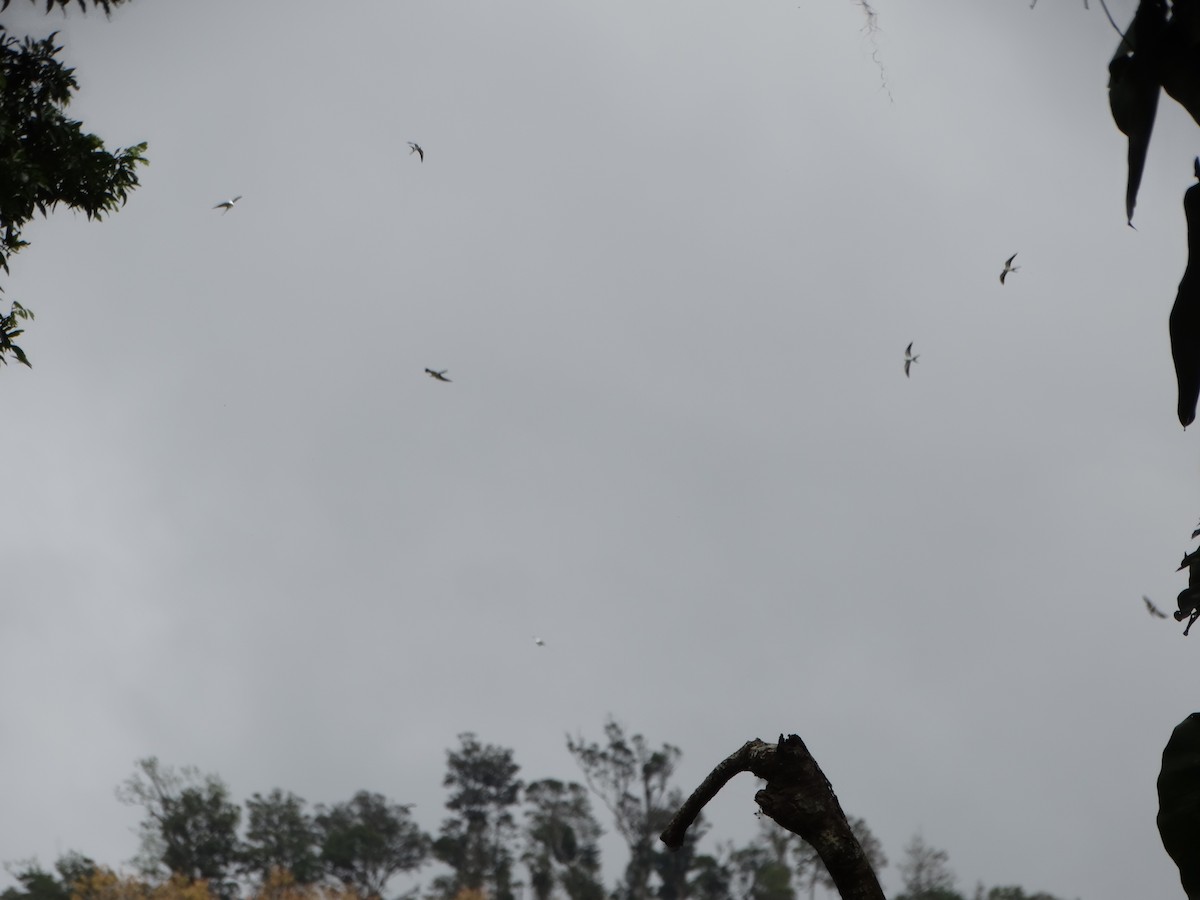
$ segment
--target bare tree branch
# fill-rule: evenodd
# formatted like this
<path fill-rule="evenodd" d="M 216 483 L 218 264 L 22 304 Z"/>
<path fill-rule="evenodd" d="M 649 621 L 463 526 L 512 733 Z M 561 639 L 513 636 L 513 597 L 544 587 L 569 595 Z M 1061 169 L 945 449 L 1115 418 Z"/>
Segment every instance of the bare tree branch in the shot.
<path fill-rule="evenodd" d="M 733 776 L 747 770 L 768 783 L 756 793 L 755 800 L 766 815 L 813 846 L 827 869 L 843 900 L 886 900 L 879 882 L 850 826 L 831 785 L 799 735 L 781 736 L 777 744 L 768 744 L 756 739 L 748 742 L 717 766 L 680 808 L 660 838 L 672 850 L 682 845 L 687 831 L 703 808 Z"/>

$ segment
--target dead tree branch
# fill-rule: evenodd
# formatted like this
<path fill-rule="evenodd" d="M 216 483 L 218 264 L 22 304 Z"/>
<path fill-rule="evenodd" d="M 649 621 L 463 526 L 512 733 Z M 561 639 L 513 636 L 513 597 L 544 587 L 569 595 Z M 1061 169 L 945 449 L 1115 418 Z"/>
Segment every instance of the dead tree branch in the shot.
<path fill-rule="evenodd" d="M 703 808 L 734 775 L 747 770 L 768 783 L 756 793 L 755 800 L 766 815 L 813 846 L 827 869 L 843 900 L 886 900 L 877 878 L 852 831 L 829 782 L 800 737 L 780 735 L 778 744 L 768 744 L 756 739 L 748 742 L 717 766 L 680 808 L 660 838 L 671 850 L 682 846 L 686 832 Z"/>

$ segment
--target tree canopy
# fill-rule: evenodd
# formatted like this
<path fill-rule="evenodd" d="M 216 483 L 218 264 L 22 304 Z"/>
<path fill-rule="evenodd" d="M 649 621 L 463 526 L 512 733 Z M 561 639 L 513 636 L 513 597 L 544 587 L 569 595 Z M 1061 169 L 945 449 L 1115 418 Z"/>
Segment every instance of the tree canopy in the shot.
<path fill-rule="evenodd" d="M 358 791 L 350 801 L 319 809 L 314 821 L 319 835 L 321 850 L 320 857 L 330 875 L 367 898 L 380 898 L 388 883 L 395 875 L 417 869 L 424 863 L 429 851 L 429 839 L 412 820 L 409 806 L 389 802 L 383 795 L 365 791 Z"/>
<path fill-rule="evenodd" d="M 615 828 L 628 845 L 630 857 L 626 873 L 625 890 L 630 900 L 642 900 L 649 896 L 649 881 L 656 867 L 657 837 L 669 819 L 675 804 L 668 799 L 670 782 L 681 753 L 678 747 L 665 743 L 656 751 L 640 733 L 627 737 L 623 726 L 610 718 L 605 725 L 605 743 L 587 742 L 581 737 L 567 740 L 568 749 L 583 772 L 587 783 L 613 815 Z"/>
<path fill-rule="evenodd" d="M 640 896 L 657 900 L 800 900 L 832 885 L 820 859 L 799 836 L 763 819 L 749 841 L 706 846 L 706 825 L 691 828 L 679 851 L 639 843 L 645 822 L 661 823 L 681 794 L 669 781 L 682 752 L 668 743 L 655 750 L 646 739 L 609 720 L 604 745 L 568 738 L 568 744 L 595 787 L 548 777 L 523 783 L 513 749 L 483 742 L 473 732 L 459 735 L 459 746 L 447 751 L 445 819 L 436 842 L 415 821 L 413 807 L 364 788 L 345 801 L 311 807 L 297 794 L 277 787 L 235 803 L 220 776 L 163 764 L 153 756 L 141 760 L 116 792 L 120 801 L 143 809 L 137 874 L 126 874 L 78 853 L 66 853 L 50 871 L 31 860 L 9 868 L 17 884 L 0 893 L 0 900 L 378 900 L 388 897 L 397 876 L 412 875 L 431 863 L 443 869 L 426 883 L 405 893 L 431 900 L 498 900 L 525 896 L 540 900 L 604 900 Z M 946 854 L 914 836 L 900 865 L 907 900 L 955 900 Z M 623 877 L 605 885 L 600 841 L 604 828 L 592 811 L 594 792 L 610 810 L 609 827 L 632 838 Z M 862 818 L 852 818 L 852 829 L 876 868 L 886 865 L 882 845 Z M 1023 894 L 1020 887 L 1002 886 L 986 900 L 1054 900 L 1048 894 Z M 643 794 L 641 801 L 620 801 L 626 790 Z"/>
<path fill-rule="evenodd" d="M 74 72 L 57 57 L 63 48 L 55 42 L 56 32 L 44 38 L 14 36 L 0 23 L 0 268 L 8 273 L 11 257 L 27 245 L 22 230 L 37 214 L 44 216 L 60 205 L 84 213 L 88 219 L 99 219 L 121 207 L 138 184 L 137 167 L 146 163 L 146 142 L 109 151 L 100 137 L 84 130 L 83 124 L 65 113 L 78 84 Z M 18 322 L 33 318 L 27 306 L 14 301 L 7 314 L 0 314 L 0 363 L 12 359 L 29 367 L 28 356 L 14 340 L 23 332 Z M 95 0 L 95 6 L 107 13 L 126 0 Z M 47 11 L 57 4 L 66 9 L 69 0 L 48 0 Z M 80 8 L 88 8 L 84 0 L 78 0 Z"/>

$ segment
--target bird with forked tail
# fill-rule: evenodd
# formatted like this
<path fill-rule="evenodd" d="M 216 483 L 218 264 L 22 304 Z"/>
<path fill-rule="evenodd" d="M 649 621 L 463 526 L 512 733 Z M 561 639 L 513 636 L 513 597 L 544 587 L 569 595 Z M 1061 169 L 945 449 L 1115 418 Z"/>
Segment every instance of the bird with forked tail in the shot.
<path fill-rule="evenodd" d="M 1003 286 L 1005 283 L 1006 276 L 1019 270 L 1021 266 L 1013 266 L 1012 264 L 1017 253 L 1013 253 L 1004 264 L 1004 268 L 999 277 L 1000 282 Z"/>

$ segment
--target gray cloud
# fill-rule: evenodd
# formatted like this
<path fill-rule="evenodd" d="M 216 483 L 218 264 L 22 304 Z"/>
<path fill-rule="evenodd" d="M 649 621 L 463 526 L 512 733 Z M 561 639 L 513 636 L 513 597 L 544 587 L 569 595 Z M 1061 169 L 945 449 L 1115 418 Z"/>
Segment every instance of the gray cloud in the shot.
<path fill-rule="evenodd" d="M 1165 321 L 1186 256 L 1180 200 L 1195 152 L 1195 124 L 1165 101 L 1132 232 L 1123 224 L 1124 140 L 1109 121 L 1103 87 L 1115 35 L 1081 4 L 877 5 L 890 103 L 854 4 L 538 3 L 192 4 L 159 0 L 103 16 L 5 14 L 13 26 L 58 30 L 84 87 L 73 111 L 114 145 L 149 139 L 151 165 L 125 211 L 100 225 L 61 212 L 34 229 L 5 289 L 38 313 L 25 345 L 35 369 L 5 371 L 6 556 L 0 672 L 7 738 L 0 750 L 6 859 L 76 848 L 112 864 L 133 855 L 135 815 L 111 796 L 141 755 L 220 773 L 238 797 L 280 786 L 328 803 L 364 787 L 410 803 L 426 829 L 439 822 L 445 750 L 464 729 L 514 749 L 526 777 L 575 777 L 563 733 L 598 735 L 606 713 L 685 752 L 679 783 L 686 790 L 745 739 L 795 730 L 807 740 L 850 812 L 866 817 L 894 862 L 918 826 L 970 888 L 976 879 L 1101 900 L 1178 889 L 1154 828 L 1158 756 L 1173 726 L 1196 706 L 1186 693 L 1197 648 L 1143 611 L 1143 592 L 1166 608 L 1184 580 L 1171 574 L 1195 519 L 1195 435 L 1178 431 Z M 712 812 L 715 836 L 745 838 L 754 827 L 751 785 L 734 782 Z M 1016 250 L 1023 268 L 1001 289 L 1000 264 Z M 923 356 L 906 382 L 901 357 L 909 340 Z M 238 192 L 245 198 L 226 216 L 211 205 Z M 450 369 L 450 386 L 428 380 L 424 366 Z M 407 158 L 407 140 L 421 141 L 427 161 Z"/>

